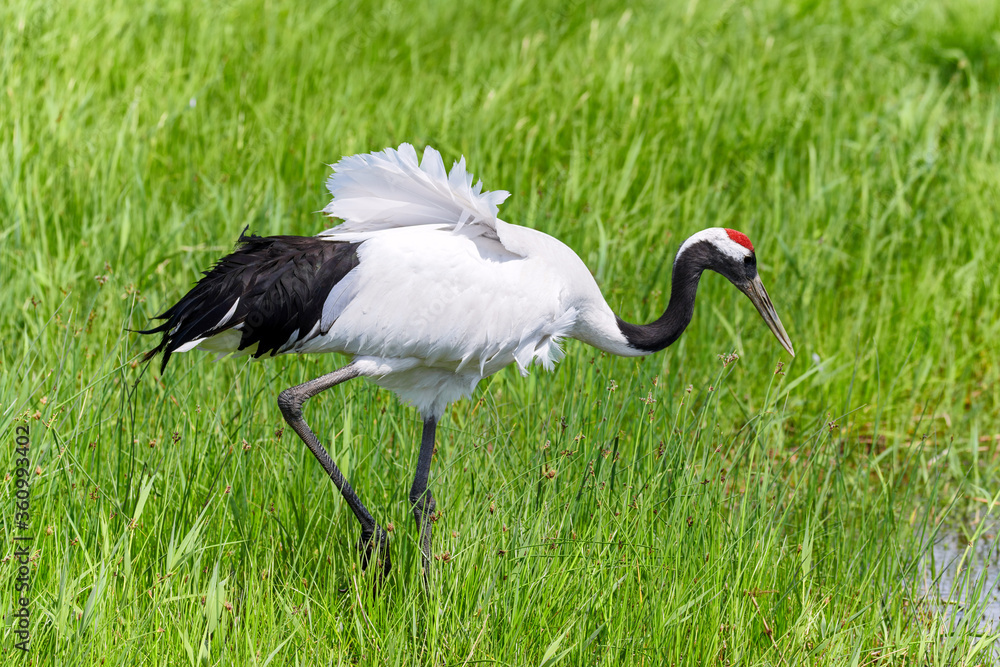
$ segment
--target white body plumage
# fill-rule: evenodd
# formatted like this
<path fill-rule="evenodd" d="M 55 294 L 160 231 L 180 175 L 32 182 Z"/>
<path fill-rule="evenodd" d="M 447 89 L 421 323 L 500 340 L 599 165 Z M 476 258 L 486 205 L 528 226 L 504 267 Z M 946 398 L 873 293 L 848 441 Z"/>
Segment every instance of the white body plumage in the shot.
<path fill-rule="evenodd" d="M 327 186 L 335 197 L 325 212 L 345 222 L 318 235 L 326 241 L 358 243 L 358 264 L 329 291 L 321 317 L 309 332 L 295 331 L 279 353 L 341 352 L 352 355 L 363 375 L 418 408 L 425 417 L 438 417 L 449 402 L 469 395 L 480 380 L 513 363 L 525 374 L 533 361 L 548 369 L 562 357 L 559 341 L 570 336 L 621 356 L 647 354 L 629 345 L 588 269 L 569 247 L 547 234 L 501 221 L 495 215 L 506 192 L 478 192 L 460 161 L 446 176 L 439 153 L 428 147 L 419 166 L 414 148 L 405 143 L 397 150 L 346 158 L 336 165 Z M 186 345 L 222 353 L 236 353 L 243 324 Z"/>

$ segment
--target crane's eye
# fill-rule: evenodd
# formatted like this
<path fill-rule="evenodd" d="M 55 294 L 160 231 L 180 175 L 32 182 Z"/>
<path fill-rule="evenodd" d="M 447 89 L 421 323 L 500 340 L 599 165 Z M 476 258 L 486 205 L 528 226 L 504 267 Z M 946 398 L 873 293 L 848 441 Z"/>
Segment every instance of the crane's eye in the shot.
<path fill-rule="evenodd" d="M 749 255 L 745 256 L 743 261 L 745 266 L 751 266 L 755 264 L 755 257 L 752 255 Z"/>

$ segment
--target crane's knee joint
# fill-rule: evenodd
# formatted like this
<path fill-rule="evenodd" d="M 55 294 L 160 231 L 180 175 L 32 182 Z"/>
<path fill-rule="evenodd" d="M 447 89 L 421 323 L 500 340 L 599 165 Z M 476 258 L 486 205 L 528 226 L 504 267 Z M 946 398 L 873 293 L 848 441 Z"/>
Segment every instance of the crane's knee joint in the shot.
<path fill-rule="evenodd" d="M 301 416 L 301 408 L 302 402 L 292 387 L 281 392 L 277 399 L 278 406 L 286 420 L 291 416 Z"/>

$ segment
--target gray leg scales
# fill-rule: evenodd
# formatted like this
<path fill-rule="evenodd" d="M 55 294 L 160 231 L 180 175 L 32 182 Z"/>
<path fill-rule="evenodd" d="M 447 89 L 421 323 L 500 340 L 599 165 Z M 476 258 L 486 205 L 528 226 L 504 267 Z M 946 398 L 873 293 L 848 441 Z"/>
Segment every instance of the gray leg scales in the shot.
<path fill-rule="evenodd" d="M 432 553 L 432 533 L 433 525 L 431 520 L 436 504 L 431 492 L 427 487 L 432 456 L 434 449 L 436 422 L 435 418 L 428 418 L 424 423 L 419 454 L 417 469 L 409 497 L 411 503 L 413 515 L 418 526 L 419 542 L 421 553 L 424 585 L 427 587 Z"/>
<path fill-rule="evenodd" d="M 301 409 L 304 402 L 321 392 L 345 381 L 358 377 L 359 371 L 350 364 L 338 370 L 310 381 L 282 391 L 278 398 L 278 405 L 286 422 L 298 435 L 308 447 L 327 473 L 360 523 L 362 530 L 358 546 L 362 567 L 366 568 L 372 563 L 381 568 L 383 576 L 388 575 L 391 568 L 387 535 L 374 519 L 340 471 L 326 450 L 304 420 Z"/>

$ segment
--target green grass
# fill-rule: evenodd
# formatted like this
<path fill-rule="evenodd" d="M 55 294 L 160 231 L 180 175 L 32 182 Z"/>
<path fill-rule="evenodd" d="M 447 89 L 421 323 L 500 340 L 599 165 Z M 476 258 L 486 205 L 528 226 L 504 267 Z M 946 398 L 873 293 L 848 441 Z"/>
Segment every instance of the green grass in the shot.
<path fill-rule="evenodd" d="M 1000 200 L 1000 9 L 992 2 L 799 2 L 581 3 L 321 3 L 45 2 L 13 0 L 0 6 L 0 434 L 3 445 L 3 556 L 12 557 L 14 535 L 32 534 L 31 653 L 13 648 L 15 562 L 0 569 L 0 661 L 45 664 L 956 665 L 997 664 L 996 637 L 922 599 L 915 572 L 930 543 L 950 520 L 966 517 L 971 539 L 981 539 L 1000 486 L 1000 289 L 996 224 Z M 392 524 L 393 575 L 377 597 L 357 566 L 357 524 L 317 464 L 281 420 L 275 394 L 344 361 L 328 357 L 213 363 L 201 352 L 178 356 L 165 375 L 136 363 L 151 342 L 131 333 L 179 297 L 248 224 L 257 234 L 321 232 L 328 162 L 403 142 L 438 147 L 449 161 L 463 154 L 487 188 L 512 191 L 501 217 L 558 235 L 588 262 L 614 309 L 630 320 L 649 320 L 666 302 L 672 254 L 685 236 L 709 225 L 740 228 L 757 244 L 761 273 L 800 356 L 790 362 L 743 297 L 717 276 L 704 279 L 693 324 L 673 348 L 643 360 L 612 359 L 573 341 L 555 374 L 501 372 L 443 418 L 431 481 L 438 502 L 432 596 L 421 592 L 418 553 L 407 497 L 420 432 L 416 415 L 370 385 L 351 382 L 309 402 L 306 415 L 378 520 Z M 15 426 L 30 426 L 31 520 L 27 532 L 15 525 Z M 724 368 L 718 355 L 734 351 L 741 359 Z"/>

